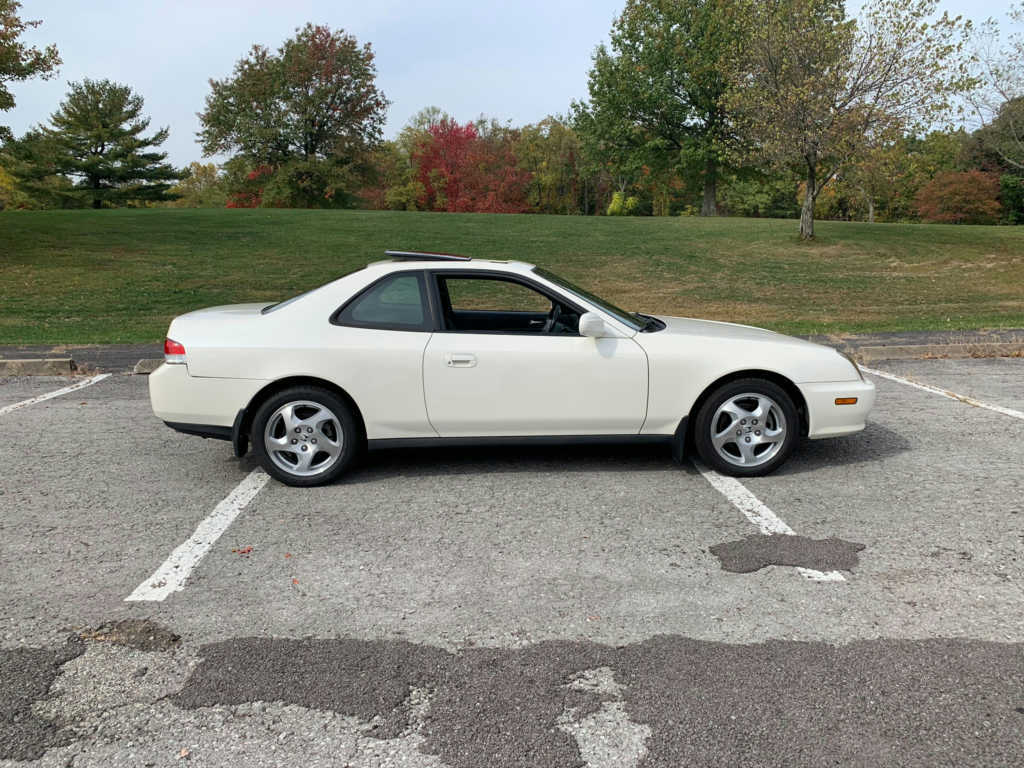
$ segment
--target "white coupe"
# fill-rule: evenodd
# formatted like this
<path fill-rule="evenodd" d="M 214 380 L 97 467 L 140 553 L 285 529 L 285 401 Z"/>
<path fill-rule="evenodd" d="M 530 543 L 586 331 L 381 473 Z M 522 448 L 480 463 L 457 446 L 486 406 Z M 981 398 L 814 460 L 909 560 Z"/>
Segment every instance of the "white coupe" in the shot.
<path fill-rule="evenodd" d="M 165 345 L 165 362 L 149 379 L 153 411 L 178 432 L 232 440 L 236 455 L 244 456 L 250 444 L 266 471 L 284 483 L 309 487 L 337 479 L 367 447 L 500 443 L 664 442 L 678 461 L 692 448 L 711 467 L 736 477 L 764 475 L 781 466 L 801 436 L 818 439 L 861 431 L 876 394 L 852 360 L 833 349 L 761 329 L 727 323 L 629 313 L 542 268 L 518 261 L 485 261 L 443 254 L 388 251 L 389 257 L 287 301 L 218 307 L 184 314 L 172 320 Z"/>

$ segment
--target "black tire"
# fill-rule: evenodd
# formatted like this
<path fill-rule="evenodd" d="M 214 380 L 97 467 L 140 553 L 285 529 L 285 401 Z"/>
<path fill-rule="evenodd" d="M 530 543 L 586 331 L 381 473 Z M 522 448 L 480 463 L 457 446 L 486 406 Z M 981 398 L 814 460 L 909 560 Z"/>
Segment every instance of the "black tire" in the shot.
<path fill-rule="evenodd" d="M 365 442 L 358 419 L 346 402 L 330 390 L 313 386 L 296 386 L 277 393 L 261 403 L 254 416 L 250 435 L 254 454 L 268 474 L 287 485 L 302 487 L 320 486 L 333 482 L 348 470 L 362 452 Z M 267 442 L 270 437 L 280 441 L 282 432 L 287 432 L 286 440 L 296 445 L 296 450 L 276 450 Z M 289 423 L 292 429 L 285 429 L 286 416 L 278 412 L 290 404 L 295 417 Z M 337 454 L 328 453 L 335 448 L 332 438 L 339 439 Z M 313 463 L 303 471 L 300 466 L 303 459 Z M 269 436 L 266 429 L 273 418 L 274 424 Z M 316 424 L 317 414 L 324 418 Z M 295 465 L 289 470 L 293 457 Z M 328 451 L 320 450 L 326 446 Z"/>
<path fill-rule="evenodd" d="M 785 462 L 800 437 L 800 423 L 798 413 L 791 397 L 783 388 L 768 380 L 757 378 L 746 378 L 728 382 L 718 387 L 704 400 L 696 415 L 693 433 L 695 447 L 702 460 L 710 467 L 723 474 L 738 477 L 752 477 L 770 474 Z M 716 425 L 711 423 L 722 406 L 737 398 L 741 412 L 756 402 L 745 395 L 761 396 L 773 402 L 777 409 L 770 409 L 752 425 L 748 413 L 742 424 L 738 418 L 730 423 L 731 414 L 720 413 Z M 756 443 L 775 430 L 781 423 L 782 429 L 780 439 L 771 443 Z M 728 425 L 728 443 L 717 449 L 712 439 L 713 433 L 724 434 Z M 745 466 L 736 462 L 748 459 L 753 464 Z M 756 452 L 746 459 L 745 451 Z M 766 417 L 768 429 L 764 429 Z"/>

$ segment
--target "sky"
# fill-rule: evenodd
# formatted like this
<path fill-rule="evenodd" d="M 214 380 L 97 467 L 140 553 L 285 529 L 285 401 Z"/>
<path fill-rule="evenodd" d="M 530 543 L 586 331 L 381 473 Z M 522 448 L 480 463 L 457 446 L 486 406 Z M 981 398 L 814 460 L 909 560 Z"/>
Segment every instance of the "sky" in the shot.
<path fill-rule="evenodd" d="M 608 32 L 626 0 L 436 0 L 427 3 L 403 0 L 127 0 L 22 0 L 22 19 L 42 19 L 43 25 L 24 34 L 25 41 L 41 46 L 56 42 L 63 61 L 58 78 L 8 84 L 16 99 L 16 108 L 0 115 L 0 124 L 8 124 L 16 135 L 48 119 L 64 97 L 69 81 L 105 78 L 130 85 L 144 97 L 153 128 L 169 126 L 171 135 L 163 147 L 176 166 L 203 159 L 195 137 L 210 78 L 224 79 L 255 42 L 275 49 L 307 21 L 339 28 L 372 45 L 376 57 L 378 86 L 391 102 L 384 136 L 391 138 L 421 108 L 436 105 L 464 123 L 483 114 L 519 125 L 535 122 L 551 114 L 566 112 L 571 101 L 587 97 L 587 74 L 595 46 L 608 40 Z M 1005 13 L 1007 0 L 941 0 L 939 8 L 978 21 Z M 860 3 L 847 3 L 852 13 Z"/>

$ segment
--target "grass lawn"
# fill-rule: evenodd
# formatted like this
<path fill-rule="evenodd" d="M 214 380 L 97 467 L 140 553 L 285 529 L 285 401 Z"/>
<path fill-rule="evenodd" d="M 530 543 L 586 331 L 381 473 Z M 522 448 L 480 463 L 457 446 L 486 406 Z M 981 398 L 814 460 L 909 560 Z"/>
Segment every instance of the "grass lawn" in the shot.
<path fill-rule="evenodd" d="M 69 343 L 137 342 L 161 340 L 173 315 L 214 304 L 281 300 L 383 256 L 385 248 L 440 250 L 481 257 L 526 260 L 545 266 L 631 310 L 733 321 L 794 333 L 833 333 L 904 330 L 1024 327 L 1024 228 L 817 222 L 818 240 L 801 244 L 795 221 L 721 218 L 614 218 L 347 211 L 149 209 L 145 210 L 10 212 L 0 214 L 0 343 Z"/>

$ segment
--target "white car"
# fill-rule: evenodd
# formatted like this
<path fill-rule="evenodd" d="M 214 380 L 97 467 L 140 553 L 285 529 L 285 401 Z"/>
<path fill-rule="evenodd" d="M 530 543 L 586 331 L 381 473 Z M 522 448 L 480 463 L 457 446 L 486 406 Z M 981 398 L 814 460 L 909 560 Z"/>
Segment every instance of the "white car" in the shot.
<path fill-rule="evenodd" d="M 692 447 L 709 466 L 733 476 L 765 475 L 780 466 L 802 435 L 814 439 L 844 435 L 863 429 L 876 392 L 852 360 L 833 349 L 761 329 L 727 323 L 629 313 L 541 268 L 519 261 L 486 261 L 442 254 L 388 251 L 389 257 L 287 301 L 217 307 L 185 314 L 172 320 L 165 345 L 165 364 L 149 377 L 153 412 L 178 432 L 232 440 L 236 455 L 244 456 L 250 443 L 266 471 L 288 485 L 310 486 L 332 482 L 368 447 L 494 443 L 664 442 L 678 461 Z"/>

